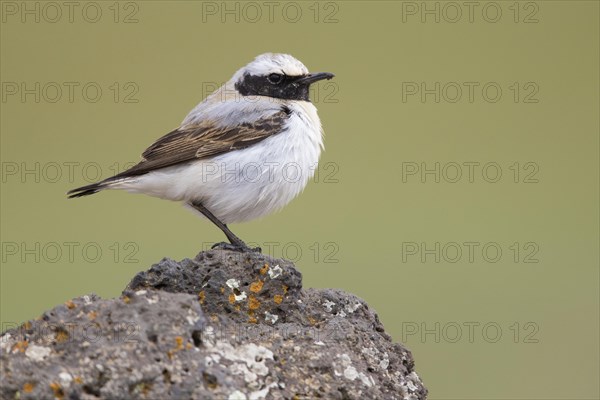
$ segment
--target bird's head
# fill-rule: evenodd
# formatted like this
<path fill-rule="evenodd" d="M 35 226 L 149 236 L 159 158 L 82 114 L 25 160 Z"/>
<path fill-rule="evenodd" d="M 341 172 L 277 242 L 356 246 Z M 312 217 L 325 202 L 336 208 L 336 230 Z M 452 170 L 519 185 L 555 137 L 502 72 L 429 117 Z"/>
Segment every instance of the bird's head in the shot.
<path fill-rule="evenodd" d="M 279 99 L 309 101 L 309 88 L 311 84 L 320 80 L 333 78 L 334 74 L 325 72 L 317 73 L 309 73 L 308 69 L 298 60 L 288 54 L 281 54 L 265 53 L 257 57 L 251 62 L 236 72 L 232 79 L 235 89 L 243 96 L 265 96 Z"/>

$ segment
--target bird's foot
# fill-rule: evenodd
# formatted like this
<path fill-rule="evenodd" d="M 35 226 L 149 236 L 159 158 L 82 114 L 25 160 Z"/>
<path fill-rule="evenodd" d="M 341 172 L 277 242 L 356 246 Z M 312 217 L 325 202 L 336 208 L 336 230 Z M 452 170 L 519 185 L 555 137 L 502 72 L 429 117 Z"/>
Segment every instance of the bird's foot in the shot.
<path fill-rule="evenodd" d="M 235 244 L 224 242 L 220 242 L 215 244 L 210 248 L 215 249 L 226 250 L 242 252 L 258 252 L 260 253 L 262 249 L 260 247 L 252 248 L 248 247 L 245 243 Z"/>

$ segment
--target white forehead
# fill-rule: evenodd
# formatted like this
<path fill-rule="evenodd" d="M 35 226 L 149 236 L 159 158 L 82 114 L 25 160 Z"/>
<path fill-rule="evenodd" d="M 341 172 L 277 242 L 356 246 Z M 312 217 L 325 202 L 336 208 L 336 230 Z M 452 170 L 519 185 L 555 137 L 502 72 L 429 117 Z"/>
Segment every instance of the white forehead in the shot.
<path fill-rule="evenodd" d="M 258 56 L 251 62 L 235 74 L 248 73 L 252 75 L 267 75 L 271 73 L 279 73 L 291 76 L 305 75 L 309 73 L 308 69 L 304 65 L 303 63 L 290 55 L 286 54 L 265 53 Z"/>

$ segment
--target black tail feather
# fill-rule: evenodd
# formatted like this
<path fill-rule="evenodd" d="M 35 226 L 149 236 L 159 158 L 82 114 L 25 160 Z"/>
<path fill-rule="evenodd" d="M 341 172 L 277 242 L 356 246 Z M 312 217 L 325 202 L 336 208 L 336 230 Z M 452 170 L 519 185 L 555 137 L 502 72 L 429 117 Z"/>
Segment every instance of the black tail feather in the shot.
<path fill-rule="evenodd" d="M 112 183 L 118 182 L 130 177 L 129 174 L 129 170 L 121 173 L 98 182 L 77 188 L 71 190 L 67 192 L 68 198 L 74 198 L 86 196 L 94 194 L 104 189 L 109 188 Z"/>
<path fill-rule="evenodd" d="M 67 192 L 68 198 L 74 198 L 86 196 L 91 195 L 100 191 L 107 185 L 104 181 L 84 186 L 71 190 Z"/>

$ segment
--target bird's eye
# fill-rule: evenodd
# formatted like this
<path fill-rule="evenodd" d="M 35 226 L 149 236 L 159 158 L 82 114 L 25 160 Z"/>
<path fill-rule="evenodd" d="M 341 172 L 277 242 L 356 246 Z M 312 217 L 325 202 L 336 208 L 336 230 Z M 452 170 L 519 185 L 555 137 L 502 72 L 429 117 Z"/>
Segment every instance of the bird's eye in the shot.
<path fill-rule="evenodd" d="M 277 84 L 281 83 L 283 79 L 283 75 L 275 73 L 273 73 L 268 76 L 269 83 Z"/>

